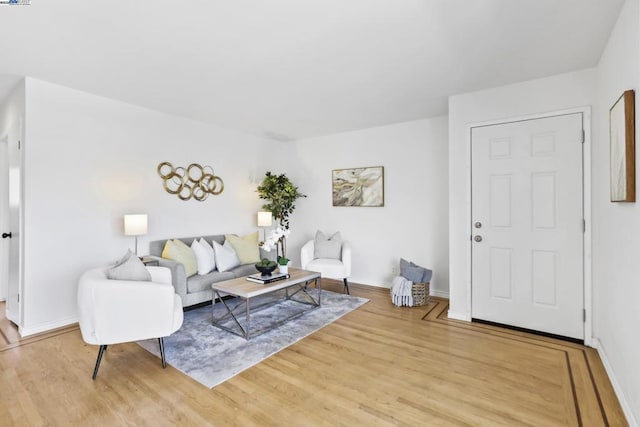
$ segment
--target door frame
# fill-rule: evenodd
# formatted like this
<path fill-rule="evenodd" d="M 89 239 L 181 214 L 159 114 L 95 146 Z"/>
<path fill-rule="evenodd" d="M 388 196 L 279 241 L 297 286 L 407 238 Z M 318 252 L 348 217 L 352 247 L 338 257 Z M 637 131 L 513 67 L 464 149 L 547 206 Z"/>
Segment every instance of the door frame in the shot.
<path fill-rule="evenodd" d="M 466 216 L 469 236 L 473 235 L 472 224 L 472 153 L 471 149 L 472 139 L 472 130 L 476 128 L 552 117 L 580 113 L 582 114 L 584 135 L 583 152 L 583 172 L 582 176 L 583 206 L 583 214 L 585 222 L 585 229 L 583 243 L 583 274 L 584 284 L 583 301 L 585 313 L 584 330 L 584 344 L 591 347 L 593 343 L 592 330 L 592 225 L 591 216 L 591 174 L 592 170 L 591 159 L 591 106 L 573 108 L 487 121 L 471 123 L 467 125 L 467 159 L 468 163 L 466 180 L 468 184 L 466 198 L 467 207 Z M 467 281 L 466 286 L 467 294 L 466 305 L 467 321 L 471 321 L 472 315 L 472 242 L 470 237 L 467 241 Z"/>

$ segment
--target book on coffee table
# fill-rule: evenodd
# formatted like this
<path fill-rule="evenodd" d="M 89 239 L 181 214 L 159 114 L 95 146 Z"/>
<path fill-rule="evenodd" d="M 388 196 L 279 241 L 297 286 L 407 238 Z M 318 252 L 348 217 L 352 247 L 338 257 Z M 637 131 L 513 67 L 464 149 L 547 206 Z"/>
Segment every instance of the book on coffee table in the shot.
<path fill-rule="evenodd" d="M 278 273 L 273 273 L 269 276 L 263 276 L 259 273 L 251 275 L 245 278 L 249 281 L 262 284 L 266 284 L 281 280 L 284 280 L 290 278 L 290 274 Z"/>

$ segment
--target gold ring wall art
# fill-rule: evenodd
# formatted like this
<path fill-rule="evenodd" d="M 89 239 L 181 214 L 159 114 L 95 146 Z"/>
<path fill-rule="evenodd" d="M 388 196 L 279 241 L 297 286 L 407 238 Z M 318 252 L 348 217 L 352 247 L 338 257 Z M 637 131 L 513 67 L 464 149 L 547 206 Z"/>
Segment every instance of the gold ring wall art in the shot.
<path fill-rule="evenodd" d="M 218 195 L 222 193 L 224 189 L 224 183 L 222 179 L 215 174 L 211 166 L 202 166 L 199 164 L 193 163 L 185 168 L 180 166 L 175 167 L 169 162 L 163 162 L 158 165 L 157 170 L 158 175 L 163 179 L 163 188 L 170 194 L 177 195 L 179 199 L 187 201 L 193 198 L 198 201 L 203 201 L 207 199 L 209 195 Z"/>

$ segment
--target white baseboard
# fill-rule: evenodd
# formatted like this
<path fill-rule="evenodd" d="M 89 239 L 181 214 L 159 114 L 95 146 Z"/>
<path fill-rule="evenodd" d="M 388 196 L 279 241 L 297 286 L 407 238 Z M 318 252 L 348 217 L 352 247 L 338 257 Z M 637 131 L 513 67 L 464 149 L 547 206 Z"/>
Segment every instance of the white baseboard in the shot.
<path fill-rule="evenodd" d="M 19 332 L 22 338 L 26 337 L 40 333 L 50 331 L 57 328 L 65 327 L 78 322 L 78 318 L 70 318 L 66 319 L 26 327 L 19 327 Z"/>
<path fill-rule="evenodd" d="M 447 315 L 449 319 L 459 320 L 466 321 L 471 321 L 471 320 L 467 315 L 466 313 L 453 312 L 452 310 L 449 310 Z"/>
<path fill-rule="evenodd" d="M 601 343 L 597 338 L 592 338 L 592 347 L 596 349 L 602 361 L 608 376 L 610 380 L 630 427 L 638 427 L 639 425 L 632 412 L 631 407 L 627 401 L 614 373 L 613 369 L 608 359 L 606 352 Z"/>
<path fill-rule="evenodd" d="M 430 295 L 437 297 L 448 299 L 449 299 L 449 294 L 448 292 L 435 289 L 431 289 L 430 291 Z"/>

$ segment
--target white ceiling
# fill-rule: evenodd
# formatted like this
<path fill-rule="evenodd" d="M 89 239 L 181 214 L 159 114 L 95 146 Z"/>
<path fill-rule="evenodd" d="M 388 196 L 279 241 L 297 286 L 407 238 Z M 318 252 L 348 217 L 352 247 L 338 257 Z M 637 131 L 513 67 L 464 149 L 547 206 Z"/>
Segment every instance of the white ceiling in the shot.
<path fill-rule="evenodd" d="M 178 115 L 285 140 L 346 131 L 446 114 L 449 95 L 595 66 L 624 0 L 178 0 L 93 1 L 81 0 L 32 0 L 30 6 L 0 6 L 0 73 L 29 76 Z M 15 77 L 0 78 L 0 98 L 15 81 Z"/>

